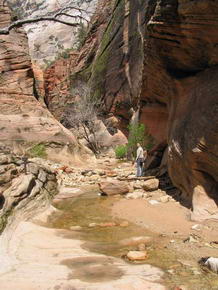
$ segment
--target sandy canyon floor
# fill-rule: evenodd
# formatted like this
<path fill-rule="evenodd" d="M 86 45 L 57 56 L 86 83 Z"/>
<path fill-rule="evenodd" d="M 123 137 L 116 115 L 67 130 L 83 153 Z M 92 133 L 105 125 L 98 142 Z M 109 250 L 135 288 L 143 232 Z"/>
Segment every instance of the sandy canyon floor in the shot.
<path fill-rule="evenodd" d="M 202 257 L 209 256 L 218 257 L 218 223 L 214 221 L 206 221 L 202 223 L 198 223 L 190 221 L 190 211 L 172 198 L 165 202 L 150 203 L 151 200 L 158 200 L 157 192 L 144 198 L 133 198 L 129 199 L 124 196 L 101 197 L 98 192 L 97 180 L 91 176 L 79 178 L 75 177 L 75 184 L 70 185 L 65 193 L 60 193 L 53 205 L 45 212 L 28 221 L 21 222 L 16 228 L 10 228 L 2 234 L 0 252 L 1 256 L 0 275 L 0 281 L 1 289 L 10 290 L 17 289 L 21 290 L 52 289 L 56 290 L 91 289 L 118 289 L 122 290 L 143 289 L 152 289 L 156 290 L 169 289 L 188 289 L 192 290 L 209 289 L 218 289 L 218 276 L 201 268 L 197 262 Z M 134 172 L 134 167 L 129 163 L 120 163 L 113 159 L 106 158 L 99 160 L 88 169 L 92 170 L 96 169 L 105 170 L 112 179 L 117 177 L 113 172 Z M 149 243 L 144 242 L 147 258 L 142 261 L 130 261 L 125 257 L 129 250 L 137 250 L 140 245 L 135 241 L 139 238 L 149 238 Z M 81 173 L 85 168 L 79 168 L 73 171 Z"/>

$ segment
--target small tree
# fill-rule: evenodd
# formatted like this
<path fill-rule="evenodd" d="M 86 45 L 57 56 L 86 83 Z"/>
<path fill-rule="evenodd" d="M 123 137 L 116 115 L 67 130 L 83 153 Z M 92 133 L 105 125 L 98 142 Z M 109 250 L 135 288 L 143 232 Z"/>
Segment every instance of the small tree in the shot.
<path fill-rule="evenodd" d="M 148 129 L 146 128 L 144 124 L 140 124 L 136 123 L 137 124 L 130 124 L 128 127 L 129 132 L 128 145 L 127 143 L 128 151 L 129 155 L 133 156 L 135 159 L 137 147 L 137 143 L 139 143 L 145 148 L 148 150 L 149 150 L 152 148 L 153 144 L 153 140 L 152 136 L 148 133 Z"/>
<path fill-rule="evenodd" d="M 72 128 L 80 132 L 82 138 L 83 138 L 87 141 L 88 145 L 93 152 L 97 155 L 100 151 L 100 145 L 98 142 L 96 134 L 97 124 L 98 111 L 97 109 L 99 105 L 99 102 L 91 98 L 90 94 L 84 94 L 79 101 L 76 102 L 66 110 L 64 118 L 62 122 L 63 125 L 68 128 Z"/>

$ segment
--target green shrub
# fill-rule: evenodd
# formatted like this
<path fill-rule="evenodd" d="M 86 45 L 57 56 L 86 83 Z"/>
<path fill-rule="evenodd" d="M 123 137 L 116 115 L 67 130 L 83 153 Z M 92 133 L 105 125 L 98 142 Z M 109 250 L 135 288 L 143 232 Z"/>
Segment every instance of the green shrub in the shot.
<path fill-rule="evenodd" d="M 121 159 L 126 157 L 127 153 L 127 146 L 125 145 L 120 145 L 116 147 L 115 150 L 115 154 L 117 159 Z"/>
<path fill-rule="evenodd" d="M 29 152 L 32 157 L 36 157 L 45 158 L 47 157 L 46 149 L 44 144 L 37 144 L 33 146 L 29 151 Z"/>
<path fill-rule="evenodd" d="M 128 149 L 128 153 L 132 155 L 134 158 L 136 157 L 137 143 L 140 143 L 142 147 L 148 150 L 149 150 L 153 147 L 153 143 L 154 141 L 152 136 L 148 133 L 148 129 L 146 128 L 144 124 L 140 124 L 136 123 L 137 124 L 132 124 L 128 126 L 129 133 L 127 149 Z"/>

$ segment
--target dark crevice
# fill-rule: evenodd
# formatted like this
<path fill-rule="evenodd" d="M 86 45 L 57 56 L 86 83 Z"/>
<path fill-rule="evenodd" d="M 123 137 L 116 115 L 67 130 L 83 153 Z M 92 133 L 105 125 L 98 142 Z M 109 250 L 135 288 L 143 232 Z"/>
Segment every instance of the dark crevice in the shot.
<path fill-rule="evenodd" d="M 0 211 L 2 209 L 5 202 L 5 197 L 2 195 L 0 195 Z"/>
<path fill-rule="evenodd" d="M 121 23 L 114 33 L 110 40 L 104 48 L 99 56 L 100 58 L 108 48 L 115 38 L 119 32 L 119 31 L 122 27 L 122 25 Z M 107 31 L 106 32 L 107 34 Z"/>
<path fill-rule="evenodd" d="M 168 106 L 164 103 L 159 101 L 160 100 L 155 99 L 155 103 L 154 101 L 150 102 L 146 100 L 140 100 L 140 106 L 141 108 L 144 107 L 151 105 L 157 105 L 161 107 L 166 107 Z"/>
<path fill-rule="evenodd" d="M 167 72 L 168 72 L 170 76 L 174 77 L 176 79 L 182 79 L 194 76 L 198 74 L 200 72 L 204 70 L 204 69 L 189 70 L 185 70 L 177 68 L 175 68 L 168 66 L 167 68 Z"/>
<path fill-rule="evenodd" d="M 159 40 L 164 41 L 172 42 L 175 43 L 179 45 L 181 45 L 180 41 L 173 39 L 164 38 L 152 36 L 153 35 L 149 35 L 150 38 Z"/>
<path fill-rule="evenodd" d="M 36 86 L 36 81 L 34 77 L 33 78 L 33 94 L 36 99 L 39 100 L 39 96 Z"/>

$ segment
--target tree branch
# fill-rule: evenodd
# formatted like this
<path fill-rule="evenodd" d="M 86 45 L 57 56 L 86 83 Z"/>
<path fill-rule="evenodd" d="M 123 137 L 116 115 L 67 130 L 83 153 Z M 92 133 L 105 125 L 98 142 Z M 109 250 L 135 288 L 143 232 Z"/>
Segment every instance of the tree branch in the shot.
<path fill-rule="evenodd" d="M 22 19 L 24 20 L 18 20 L 11 23 L 12 24 L 4 28 L 0 29 L 0 35 L 5 35 L 9 34 L 12 29 L 16 27 L 20 27 L 25 24 L 32 23 L 36 23 L 42 21 L 52 21 L 56 22 L 70 26 L 75 27 L 80 25 L 81 20 L 83 20 L 87 22 L 89 22 L 86 18 L 82 16 L 82 12 L 86 12 L 87 13 L 85 10 L 71 6 L 68 6 L 56 11 L 57 12 L 53 15 L 48 15 L 40 16 L 32 18 Z M 58 18 L 59 17 L 60 17 L 63 16 L 73 18 L 76 20 L 80 19 L 80 22 L 69 22 L 69 21 Z M 79 12 L 80 12 L 81 15 L 72 15 L 67 13 L 68 10 L 75 10 Z"/>

